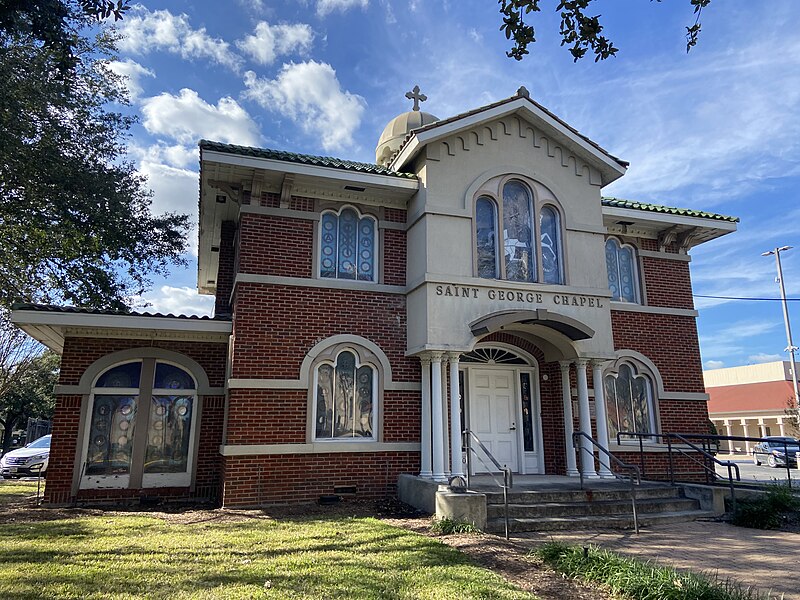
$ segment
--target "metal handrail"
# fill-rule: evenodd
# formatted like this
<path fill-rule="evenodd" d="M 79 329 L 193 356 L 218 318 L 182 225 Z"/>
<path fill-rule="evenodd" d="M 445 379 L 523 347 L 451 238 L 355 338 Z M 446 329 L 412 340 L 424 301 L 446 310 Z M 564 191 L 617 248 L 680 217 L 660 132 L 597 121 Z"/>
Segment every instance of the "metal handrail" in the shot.
<path fill-rule="evenodd" d="M 505 540 L 509 540 L 509 520 L 508 497 L 508 489 L 513 488 L 513 475 L 511 469 L 505 465 L 501 465 L 486 447 L 475 433 L 467 429 L 462 432 L 463 438 L 463 446 L 467 449 L 466 456 L 467 461 L 466 472 L 467 487 L 469 488 L 470 484 L 471 468 L 471 455 L 474 454 L 486 468 L 489 474 L 497 485 L 503 489 L 505 536 Z M 483 459 L 472 446 L 471 442 L 471 438 L 475 440 L 482 451 L 491 461 L 497 469 L 503 473 L 503 483 L 501 484 L 494 476 L 489 467 Z"/>
<path fill-rule="evenodd" d="M 578 431 L 572 433 L 573 441 L 573 447 L 578 448 L 591 456 L 592 466 L 594 469 L 594 453 L 590 451 L 579 442 L 579 438 L 583 438 L 587 440 L 595 447 L 604 454 L 615 464 L 624 469 L 630 470 L 635 476 L 629 475 L 632 507 L 632 514 L 635 533 L 639 535 L 638 517 L 636 499 L 636 491 L 635 486 L 641 484 L 641 477 L 640 470 L 638 466 L 626 463 L 615 456 L 606 448 L 602 446 L 599 442 L 588 434 L 582 431 Z M 580 458 L 580 467 L 579 472 L 581 489 L 584 489 L 584 462 L 585 458 L 583 454 L 579 452 Z M 623 475 L 619 475 L 615 473 L 615 477 L 623 477 Z"/>
<path fill-rule="evenodd" d="M 617 443 L 621 445 L 621 436 L 635 436 L 639 438 L 640 446 L 640 459 L 643 463 L 643 456 L 642 441 L 643 437 L 654 438 L 663 438 L 667 441 L 668 451 L 670 483 L 675 486 L 675 474 L 673 458 L 673 449 L 698 464 L 708 473 L 717 476 L 716 470 L 711 468 L 704 462 L 696 458 L 682 448 L 675 448 L 672 444 L 673 439 L 681 442 L 706 458 L 706 460 L 727 468 L 729 489 L 730 488 L 732 509 L 736 511 L 736 495 L 733 474 L 735 470 L 735 481 L 741 481 L 740 469 L 738 465 L 732 461 L 723 461 L 718 459 L 711 453 L 691 442 L 686 436 L 696 439 L 716 439 L 721 436 L 713 436 L 702 434 L 680 433 L 669 433 L 661 434 L 637 432 L 617 432 Z"/>

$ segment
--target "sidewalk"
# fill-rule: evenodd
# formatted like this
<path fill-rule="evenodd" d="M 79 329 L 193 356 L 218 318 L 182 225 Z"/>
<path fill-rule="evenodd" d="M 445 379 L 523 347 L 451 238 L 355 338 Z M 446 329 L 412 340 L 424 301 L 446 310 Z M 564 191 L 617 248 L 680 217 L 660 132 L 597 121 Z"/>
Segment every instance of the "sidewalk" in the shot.
<path fill-rule="evenodd" d="M 698 521 L 666 525 L 642 529 L 638 536 L 631 531 L 602 531 L 586 532 L 570 531 L 515 534 L 512 538 L 525 544 L 539 544 L 551 539 L 576 544 L 594 544 L 604 548 L 640 558 L 651 559 L 676 567 L 718 574 L 721 579 L 732 578 L 746 584 L 785 595 L 785 600 L 800 600 L 800 534 L 741 528 L 718 522 Z"/>

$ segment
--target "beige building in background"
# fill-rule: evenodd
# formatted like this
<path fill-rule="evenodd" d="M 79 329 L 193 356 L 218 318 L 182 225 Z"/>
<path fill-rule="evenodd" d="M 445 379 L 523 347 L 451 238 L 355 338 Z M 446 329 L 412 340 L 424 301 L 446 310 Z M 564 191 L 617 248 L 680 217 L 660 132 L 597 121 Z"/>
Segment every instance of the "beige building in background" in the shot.
<path fill-rule="evenodd" d="M 797 436 L 798 432 L 793 428 L 787 410 L 794 397 L 791 368 L 789 360 L 768 363 L 703 371 L 706 390 L 709 396 L 708 405 L 709 417 L 720 435 L 754 437 L 786 435 Z M 731 442 L 730 452 L 750 454 L 754 442 Z"/>

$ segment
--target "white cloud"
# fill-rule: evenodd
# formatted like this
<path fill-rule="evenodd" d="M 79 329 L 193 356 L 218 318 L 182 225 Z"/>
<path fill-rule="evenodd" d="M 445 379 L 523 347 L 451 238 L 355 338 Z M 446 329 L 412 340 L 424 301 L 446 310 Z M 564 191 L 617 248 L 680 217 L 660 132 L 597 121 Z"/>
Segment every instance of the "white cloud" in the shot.
<path fill-rule="evenodd" d="M 138 300 L 149 305 L 141 310 L 148 312 L 205 316 L 210 316 L 213 311 L 215 299 L 211 296 L 198 294 L 196 289 L 189 287 L 176 287 L 165 285 L 143 295 Z"/>
<path fill-rule="evenodd" d="M 144 91 L 140 80 L 144 77 L 155 77 L 155 72 L 128 58 L 123 61 L 111 61 L 108 65 L 109 69 L 117 75 L 123 77 L 131 100 L 136 100 Z"/>
<path fill-rule="evenodd" d="M 748 362 L 753 363 L 760 363 L 773 362 L 785 360 L 786 357 L 780 354 L 775 354 L 760 353 L 748 356 Z"/>
<path fill-rule="evenodd" d="M 743 343 L 747 340 L 764 334 L 774 329 L 779 324 L 774 321 L 760 320 L 747 320 L 732 323 L 727 326 L 717 330 L 711 334 L 700 336 L 700 345 L 701 353 L 705 356 L 713 356 L 716 360 L 720 357 L 729 357 L 742 354 L 748 351 Z"/>
<path fill-rule="evenodd" d="M 198 240 L 197 219 L 198 186 L 199 176 L 196 171 L 178 168 L 150 160 L 141 160 L 138 165 L 138 171 L 147 177 L 149 187 L 154 191 L 152 210 L 153 214 L 162 214 L 166 212 L 176 212 L 190 215 L 190 230 L 187 235 L 187 246 L 189 254 L 196 256 Z"/>
<path fill-rule="evenodd" d="M 355 7 L 367 8 L 369 4 L 369 0 L 317 0 L 317 12 L 318 16 L 323 17 L 335 11 L 344 12 Z"/>
<path fill-rule="evenodd" d="M 257 125 L 249 115 L 234 99 L 227 97 L 220 99 L 216 106 L 205 102 L 194 90 L 183 88 L 177 96 L 165 92 L 157 96 L 145 99 L 141 103 L 144 127 L 152 134 L 170 137 L 182 144 L 195 144 L 201 137 L 223 142 L 247 145 L 258 145 L 260 138 Z"/>
<path fill-rule="evenodd" d="M 725 364 L 723 361 L 715 360 L 708 360 L 704 362 L 704 367 L 709 370 L 723 368 Z"/>
<path fill-rule="evenodd" d="M 264 65 L 271 64 L 278 56 L 285 55 L 293 52 L 304 53 L 310 49 L 313 38 L 313 32 L 310 26 L 306 24 L 284 24 L 272 25 L 262 20 L 256 26 L 253 35 L 249 35 L 237 42 L 237 46 L 245 53 L 250 56 L 258 63 Z"/>
<path fill-rule="evenodd" d="M 185 59 L 204 58 L 236 70 L 241 65 L 241 58 L 232 51 L 229 43 L 219 38 L 213 38 L 207 33 L 205 28 L 193 29 L 189 23 L 189 18 L 186 14 L 174 15 L 168 10 L 150 11 L 138 4 L 116 27 L 122 36 L 118 43 L 119 51 L 137 54 L 144 54 L 154 51 L 165 51 L 179 55 Z"/>
<path fill-rule="evenodd" d="M 474 28 L 472 28 L 468 30 L 468 34 L 471 39 L 476 43 L 478 43 L 482 42 L 483 38 L 483 36 Z"/>
<path fill-rule="evenodd" d="M 252 70 L 245 73 L 244 82 L 247 88 L 244 96 L 257 102 L 266 109 L 277 111 L 293 120 L 308 134 L 319 136 L 321 145 L 327 150 L 341 149 L 353 145 L 353 135 L 360 124 L 367 103 L 362 97 L 343 90 L 332 67 L 326 63 L 320 63 L 313 61 L 285 64 L 275 80 L 259 79 Z"/>
<path fill-rule="evenodd" d="M 197 147 L 189 146 L 178 144 L 171 145 L 161 141 L 147 147 L 142 147 L 134 145 L 129 146 L 129 153 L 133 159 L 139 162 L 162 163 L 172 167 L 181 168 L 185 168 L 197 165 L 199 158 L 199 152 Z"/>

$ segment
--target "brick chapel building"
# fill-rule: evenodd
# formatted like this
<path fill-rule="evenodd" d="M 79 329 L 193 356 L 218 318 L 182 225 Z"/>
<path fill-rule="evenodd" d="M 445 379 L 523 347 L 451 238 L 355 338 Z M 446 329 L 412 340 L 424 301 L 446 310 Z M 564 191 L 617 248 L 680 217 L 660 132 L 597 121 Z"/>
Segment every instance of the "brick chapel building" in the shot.
<path fill-rule="evenodd" d="M 201 141 L 198 291 L 217 296 L 213 318 L 137 313 L 109 313 L 62 307 L 23 305 L 13 312 L 14 323 L 63 356 L 45 498 L 51 504 L 161 497 L 209 499 L 230 507 L 308 501 L 343 489 L 365 498 L 394 494 L 401 473 L 442 481 L 464 472 L 459 430 L 472 429 L 497 458 L 517 473 L 611 476 L 605 462 L 579 464 L 571 440 L 572 431 L 586 431 L 623 458 L 630 447 L 617 444 L 616 432 L 707 432 L 708 419 L 689 270 L 689 248 L 736 230 L 736 218 L 602 197 L 601 188 L 623 176 L 628 166 L 532 100 L 524 87 L 510 98 L 441 121 L 416 108 L 393 119 L 380 137 L 374 164 Z M 663 446 L 653 441 L 644 447 L 653 464 L 664 459 Z"/>

